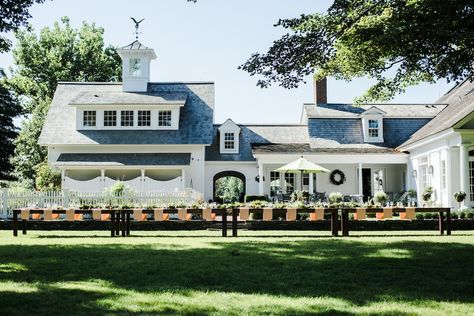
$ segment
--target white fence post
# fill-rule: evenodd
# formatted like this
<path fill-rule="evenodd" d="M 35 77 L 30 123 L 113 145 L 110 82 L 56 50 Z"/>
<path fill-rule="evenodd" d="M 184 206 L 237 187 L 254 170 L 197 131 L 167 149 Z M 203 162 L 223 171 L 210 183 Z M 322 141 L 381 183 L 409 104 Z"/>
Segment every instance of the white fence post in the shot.
<path fill-rule="evenodd" d="M 8 188 L 4 188 L 1 190 L 2 194 L 2 209 L 1 207 L 2 212 L 1 216 L 2 218 L 6 218 L 8 214 Z"/>

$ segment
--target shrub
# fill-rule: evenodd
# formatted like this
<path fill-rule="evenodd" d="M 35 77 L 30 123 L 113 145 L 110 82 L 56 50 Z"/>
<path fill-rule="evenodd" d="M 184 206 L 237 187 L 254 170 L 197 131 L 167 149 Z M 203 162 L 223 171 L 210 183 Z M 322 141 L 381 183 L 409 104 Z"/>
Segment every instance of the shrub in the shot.
<path fill-rule="evenodd" d="M 378 204 L 379 204 L 383 205 L 387 200 L 387 194 L 383 191 L 378 191 L 380 192 L 376 192 L 374 196 L 374 201 Z"/>
<path fill-rule="evenodd" d="M 423 201 L 427 202 L 430 201 L 433 193 L 433 187 L 429 186 L 425 188 L 423 193 L 422 195 Z"/>
<path fill-rule="evenodd" d="M 417 191 L 413 189 L 411 189 L 407 191 L 408 193 L 408 197 L 414 199 L 417 197 Z"/>
<path fill-rule="evenodd" d="M 466 213 L 466 218 L 470 219 L 474 219 L 474 212 L 472 211 L 470 211 Z"/>
<path fill-rule="evenodd" d="M 328 197 L 330 203 L 338 203 L 342 202 L 343 198 L 343 197 L 342 193 L 338 192 L 331 192 Z"/>
<path fill-rule="evenodd" d="M 454 193 L 454 197 L 455 199 L 458 203 L 462 203 L 465 199 L 467 195 L 465 192 L 461 191 Z"/>
<path fill-rule="evenodd" d="M 255 201 L 263 201 L 267 202 L 267 197 L 264 195 L 245 195 L 245 196 L 244 200 L 246 204 L 247 203 Z"/>
<path fill-rule="evenodd" d="M 61 174 L 59 170 L 50 166 L 46 162 L 39 165 L 37 169 L 37 173 L 35 181 L 37 189 L 41 191 L 51 191 L 60 190 L 61 186 Z"/>

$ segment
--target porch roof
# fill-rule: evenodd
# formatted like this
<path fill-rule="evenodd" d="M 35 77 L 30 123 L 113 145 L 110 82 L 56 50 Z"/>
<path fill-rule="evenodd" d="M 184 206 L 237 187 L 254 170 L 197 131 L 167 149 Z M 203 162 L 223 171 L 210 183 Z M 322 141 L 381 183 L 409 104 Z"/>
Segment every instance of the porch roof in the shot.
<path fill-rule="evenodd" d="M 338 146 L 328 147 L 311 147 L 310 144 L 276 144 L 252 144 L 252 149 L 254 154 L 265 154 L 298 153 L 305 153 L 338 154 L 401 154 L 400 152 L 392 148 L 384 147 L 368 144 L 339 144 Z"/>
<path fill-rule="evenodd" d="M 111 166 L 159 166 L 182 165 L 190 165 L 191 153 L 62 153 L 55 164 L 58 166 L 90 166 L 104 165 Z"/>

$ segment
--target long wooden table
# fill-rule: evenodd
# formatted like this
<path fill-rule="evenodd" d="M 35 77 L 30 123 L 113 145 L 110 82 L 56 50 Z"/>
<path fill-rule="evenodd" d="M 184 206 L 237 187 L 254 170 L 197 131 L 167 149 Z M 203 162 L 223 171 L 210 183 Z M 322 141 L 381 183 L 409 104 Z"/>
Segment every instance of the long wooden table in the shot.
<path fill-rule="evenodd" d="M 101 214 L 110 214 L 110 227 L 111 237 L 122 235 L 124 237 L 130 235 L 131 221 L 131 215 L 135 211 L 131 209 L 100 209 Z M 324 214 L 330 214 L 330 230 L 332 236 L 338 236 L 339 228 L 343 236 L 348 236 L 350 227 L 349 222 L 349 213 L 356 213 L 357 209 L 353 208 L 338 209 L 336 208 L 324 208 Z M 227 229 L 228 223 L 227 216 L 232 215 L 231 226 L 232 236 L 238 237 L 238 218 L 240 214 L 240 209 L 236 208 L 218 208 L 211 211 L 221 216 L 221 228 L 223 237 L 227 237 Z M 445 230 L 447 235 L 451 235 L 451 219 L 450 208 L 415 208 L 415 213 L 428 212 L 436 212 L 439 214 L 438 219 L 440 235 L 444 235 Z M 13 210 L 13 235 L 18 237 L 18 227 L 20 222 L 23 235 L 27 233 L 27 220 L 18 221 L 18 216 L 21 212 L 20 208 Z M 368 208 L 364 210 L 368 214 L 382 213 L 385 210 L 381 208 Z M 202 214 L 204 209 L 186 209 L 186 214 Z M 92 215 L 93 210 L 76 209 L 73 214 L 88 214 Z M 313 213 L 315 209 L 297 209 L 296 214 L 304 214 Z M 30 209 L 29 214 L 44 214 L 44 209 Z M 179 211 L 176 209 L 163 209 L 163 214 L 173 214 Z M 51 214 L 66 214 L 66 209 L 54 209 Z M 263 213 L 264 209 L 248 209 L 249 214 L 256 213 Z M 154 214 L 154 209 L 143 209 L 142 214 Z M 404 212 L 406 208 L 393 208 L 392 212 Z M 288 211 L 288 209 L 272 209 L 275 211 Z"/>

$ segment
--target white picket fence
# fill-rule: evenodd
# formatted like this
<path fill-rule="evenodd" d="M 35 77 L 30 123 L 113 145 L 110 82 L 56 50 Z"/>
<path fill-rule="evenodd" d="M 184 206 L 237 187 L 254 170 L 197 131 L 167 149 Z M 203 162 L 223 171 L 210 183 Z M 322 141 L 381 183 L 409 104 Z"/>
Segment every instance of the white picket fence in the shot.
<path fill-rule="evenodd" d="M 138 206 L 165 206 L 171 204 L 183 204 L 190 205 L 204 198 L 202 194 L 192 189 L 186 189 L 183 191 L 173 191 L 139 192 L 127 193 L 118 196 L 114 195 L 109 192 L 77 192 L 66 190 L 54 192 L 47 192 L 33 191 L 19 192 L 2 189 L 0 203 L 0 217 L 4 218 L 13 216 L 11 210 L 28 207 L 56 207 L 60 206 L 65 208 L 70 207 L 75 207 L 79 208 L 82 205 L 94 205 L 98 206 L 117 205 L 126 205 L 131 207 Z"/>

